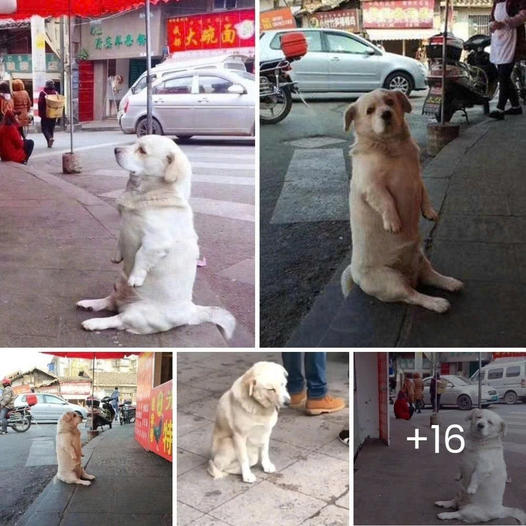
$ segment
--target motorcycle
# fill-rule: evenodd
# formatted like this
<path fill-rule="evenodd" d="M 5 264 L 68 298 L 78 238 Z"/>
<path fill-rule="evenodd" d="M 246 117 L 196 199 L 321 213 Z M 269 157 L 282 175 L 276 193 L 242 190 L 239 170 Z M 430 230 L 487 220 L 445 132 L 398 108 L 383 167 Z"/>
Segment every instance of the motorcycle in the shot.
<path fill-rule="evenodd" d="M 451 34 L 447 34 L 446 43 L 445 84 L 444 99 L 442 101 L 442 86 L 443 64 L 442 55 L 444 35 L 442 33 L 432 37 L 427 48 L 427 55 L 429 59 L 429 71 L 427 79 L 430 88 L 424 104 L 422 113 L 433 116 L 440 122 L 443 104 L 444 110 L 444 122 L 449 122 L 456 111 L 462 111 L 468 121 L 466 109 L 478 105 L 483 105 L 485 114 L 489 113 L 489 102 L 494 97 L 498 83 L 497 67 L 490 62 L 488 53 L 484 50 L 490 43 L 490 36 L 484 35 L 474 35 L 465 42 Z M 461 60 L 462 50 L 467 52 L 465 60 Z"/>
<path fill-rule="evenodd" d="M 128 423 L 134 423 L 136 416 L 136 407 L 131 404 L 131 401 L 125 401 L 121 404 L 119 404 L 119 420 L 121 425 Z"/>
<path fill-rule="evenodd" d="M 296 82 L 291 79 L 290 73 L 292 69 L 291 63 L 305 55 L 307 51 L 307 42 L 302 32 L 285 33 L 281 38 L 281 48 L 285 56 L 284 59 L 266 61 L 260 62 L 260 123 L 265 124 L 274 124 L 284 119 L 290 112 L 292 105 L 292 94 L 295 93 L 301 96 Z"/>
<path fill-rule="evenodd" d="M 24 406 L 22 407 L 18 407 L 9 411 L 7 415 L 7 425 L 13 429 L 17 432 L 26 432 L 30 428 L 32 420 L 32 414 L 31 416 L 30 406 Z"/>
<path fill-rule="evenodd" d="M 518 60 L 515 64 L 511 75 L 511 79 L 522 101 L 526 104 L 526 60 Z"/>
<path fill-rule="evenodd" d="M 86 405 L 90 408 L 87 421 L 91 422 L 93 418 L 92 430 L 97 430 L 98 427 L 102 427 L 107 424 L 111 430 L 112 424 L 115 417 L 115 411 L 110 402 L 111 398 L 107 396 L 99 400 L 95 398 L 90 398 L 86 401 Z"/>

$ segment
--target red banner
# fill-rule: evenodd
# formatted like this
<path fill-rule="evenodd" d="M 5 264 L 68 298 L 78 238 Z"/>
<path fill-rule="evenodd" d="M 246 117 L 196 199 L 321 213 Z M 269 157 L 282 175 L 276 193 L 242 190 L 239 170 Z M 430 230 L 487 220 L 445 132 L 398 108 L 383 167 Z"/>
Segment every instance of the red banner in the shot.
<path fill-rule="evenodd" d="M 216 14 L 191 16 L 168 19 L 167 24 L 167 36 L 170 52 L 213 49 L 224 49 L 246 47 L 255 47 L 255 10 L 242 10 Z"/>
<path fill-rule="evenodd" d="M 296 28 L 297 26 L 296 22 L 291 12 L 290 8 L 281 8 L 283 9 L 269 10 L 271 11 L 260 12 L 260 31 L 262 32 L 267 30 Z"/>
<path fill-rule="evenodd" d="M 172 395 L 173 381 L 171 380 L 152 389 L 151 398 L 149 433 L 149 450 L 167 459 L 172 462 L 173 419 L 172 406 Z"/>
<path fill-rule="evenodd" d="M 314 13 L 308 17 L 309 26 L 315 28 L 334 29 L 343 30 L 351 32 L 360 32 L 358 9 L 347 9 L 344 10 L 321 12 Z"/>
<path fill-rule="evenodd" d="M 515 358 L 515 357 L 519 358 L 524 357 L 526 358 L 526 352 L 494 352 L 493 355 L 493 359 L 502 358 Z"/>
<path fill-rule="evenodd" d="M 434 0 L 396 0 L 394 1 L 375 1 L 362 3 L 363 17 L 363 27 L 366 29 L 400 29 L 423 28 L 433 28 L 433 18 Z"/>
<path fill-rule="evenodd" d="M 137 398 L 136 411 L 135 434 L 135 438 L 143 448 L 149 450 L 149 428 L 150 404 L 153 381 L 153 373 L 154 357 L 152 352 L 140 353 L 138 361 L 137 372 Z"/>

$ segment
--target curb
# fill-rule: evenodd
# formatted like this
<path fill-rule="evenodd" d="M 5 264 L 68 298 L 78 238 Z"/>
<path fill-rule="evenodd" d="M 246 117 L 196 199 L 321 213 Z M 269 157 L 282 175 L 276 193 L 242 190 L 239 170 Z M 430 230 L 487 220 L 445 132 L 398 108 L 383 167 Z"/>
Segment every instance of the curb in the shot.
<path fill-rule="evenodd" d="M 284 347 L 394 347 L 403 346 L 411 324 L 411 307 L 404 304 L 384 303 L 364 293 L 357 286 L 353 287 L 347 299 L 343 298 L 340 286 L 340 275 L 350 261 L 350 253 L 331 277 L 330 281 L 315 300 L 310 310 L 290 336 Z M 461 158 L 489 132 L 492 120 L 488 119 L 466 129 L 464 133 L 449 143 L 427 164 L 422 175 L 432 202 L 439 214 L 442 210 L 449 186 L 450 180 Z M 426 253 L 432 248 L 433 234 L 437 224 L 421 218 L 420 229 Z"/>

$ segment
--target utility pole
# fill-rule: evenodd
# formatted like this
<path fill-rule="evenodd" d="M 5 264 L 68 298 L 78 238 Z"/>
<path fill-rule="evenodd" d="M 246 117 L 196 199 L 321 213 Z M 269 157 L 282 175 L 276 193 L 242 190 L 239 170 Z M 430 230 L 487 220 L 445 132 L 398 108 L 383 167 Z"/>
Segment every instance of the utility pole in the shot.
<path fill-rule="evenodd" d="M 150 33 L 150 0 L 146 0 L 145 5 L 145 15 L 146 19 L 145 23 L 146 41 L 147 67 L 147 134 L 150 135 L 152 134 L 152 96 L 151 73 L 151 56 Z"/>

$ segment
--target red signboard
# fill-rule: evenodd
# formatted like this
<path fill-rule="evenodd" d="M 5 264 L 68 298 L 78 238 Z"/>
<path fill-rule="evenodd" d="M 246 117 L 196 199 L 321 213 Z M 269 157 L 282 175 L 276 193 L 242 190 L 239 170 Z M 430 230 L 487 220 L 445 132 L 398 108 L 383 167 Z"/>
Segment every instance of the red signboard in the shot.
<path fill-rule="evenodd" d="M 525 357 L 526 359 L 526 352 L 493 352 L 493 359 L 502 358 L 513 358 L 517 357 L 517 358 L 521 357 Z"/>
<path fill-rule="evenodd" d="M 165 458 L 172 462 L 173 415 L 172 417 L 172 395 L 173 381 L 169 381 L 153 389 L 151 395 L 150 419 L 149 428 L 149 450 Z"/>
<path fill-rule="evenodd" d="M 167 24 L 167 37 L 170 52 L 213 49 L 224 49 L 246 47 L 255 47 L 255 10 L 242 10 L 216 14 L 191 16 L 168 19 Z"/>
<path fill-rule="evenodd" d="M 263 31 L 275 29 L 281 29 L 296 28 L 297 26 L 296 22 L 289 8 L 284 8 L 280 9 L 262 12 L 260 12 L 260 31 Z"/>
<path fill-rule="evenodd" d="M 137 398 L 136 411 L 135 434 L 136 439 L 145 449 L 149 449 L 149 426 L 150 406 L 151 394 L 153 382 L 153 373 L 154 357 L 152 352 L 140 353 L 138 361 L 137 372 Z"/>
<path fill-rule="evenodd" d="M 357 9 L 346 9 L 344 10 L 322 12 L 318 12 L 313 14 L 308 17 L 309 26 L 316 28 L 334 29 L 350 31 L 351 32 L 359 32 L 359 17 Z"/>
<path fill-rule="evenodd" d="M 395 0 L 393 1 L 375 1 L 362 3 L 363 19 L 363 27 L 366 29 L 400 29 L 423 28 L 433 28 L 433 18 L 434 0 Z"/>

